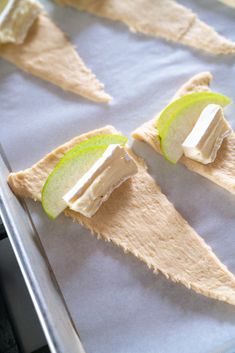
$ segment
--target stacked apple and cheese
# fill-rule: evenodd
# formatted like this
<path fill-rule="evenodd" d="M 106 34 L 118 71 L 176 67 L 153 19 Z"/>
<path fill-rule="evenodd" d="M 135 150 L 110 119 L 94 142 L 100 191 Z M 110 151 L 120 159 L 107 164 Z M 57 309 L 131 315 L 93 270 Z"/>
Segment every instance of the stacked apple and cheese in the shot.
<path fill-rule="evenodd" d="M 233 131 L 224 116 L 223 108 L 231 102 L 229 98 L 221 94 L 209 92 L 200 92 L 186 95 L 174 101 L 163 110 L 156 122 L 156 126 L 160 140 L 161 150 L 166 159 L 175 164 L 184 155 L 189 158 L 203 164 L 211 163 L 216 159 L 217 153 L 222 144 L 223 140 Z"/>
<path fill-rule="evenodd" d="M 111 135 L 98 135 L 82 142 L 66 153 L 53 170 L 45 182 L 42 192 L 42 204 L 45 211 L 50 218 L 54 219 L 68 207 L 74 211 L 78 212 L 87 217 L 92 217 L 98 210 L 104 201 L 108 199 L 111 193 L 125 181 L 138 172 L 138 169 L 134 159 L 129 155 L 125 146 L 127 138 L 121 135 L 109 134 Z"/>

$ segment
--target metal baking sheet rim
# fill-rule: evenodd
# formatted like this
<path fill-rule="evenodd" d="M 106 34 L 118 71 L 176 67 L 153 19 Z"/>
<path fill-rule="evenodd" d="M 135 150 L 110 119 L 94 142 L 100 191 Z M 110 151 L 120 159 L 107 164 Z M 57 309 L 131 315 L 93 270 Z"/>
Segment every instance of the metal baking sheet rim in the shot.
<path fill-rule="evenodd" d="M 78 335 L 68 312 L 52 271 L 50 267 L 36 231 L 31 220 L 26 208 L 18 200 L 12 193 L 6 181 L 9 170 L 6 159 L 0 150 L 0 214 L 14 252 L 25 281 L 50 349 L 52 353 L 85 353 Z M 52 299 L 56 309 L 53 311 L 49 300 Z M 35 261 L 31 261 L 33 256 Z M 38 244 L 34 241 L 38 241 Z"/>

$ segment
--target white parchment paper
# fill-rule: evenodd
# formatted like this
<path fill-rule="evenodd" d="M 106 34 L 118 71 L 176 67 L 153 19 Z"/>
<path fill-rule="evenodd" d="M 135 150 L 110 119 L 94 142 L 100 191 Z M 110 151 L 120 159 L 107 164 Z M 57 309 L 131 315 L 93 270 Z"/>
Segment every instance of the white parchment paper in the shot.
<path fill-rule="evenodd" d="M 214 75 L 213 89 L 228 95 L 235 100 L 235 58 L 211 57 L 184 47 L 153 38 L 132 34 L 123 25 L 94 17 L 68 8 L 61 8 L 51 3 L 45 3 L 53 18 L 70 37 L 86 63 L 106 85 L 106 89 L 115 99 L 110 105 L 99 105 L 65 92 L 50 84 L 23 73 L 15 67 L 0 60 L 0 139 L 14 171 L 28 167 L 54 148 L 76 135 L 107 124 L 112 124 L 128 136 L 133 129 L 153 116 L 166 105 L 179 86 L 194 74 L 209 69 Z M 235 307 L 206 298 L 168 281 L 160 275 L 156 276 L 142 263 L 130 255 L 126 255 L 114 245 L 98 240 L 80 226 L 61 216 L 54 222 L 48 219 L 41 209 L 41 205 L 29 202 L 31 212 L 47 254 L 73 319 L 88 353 L 203 353 L 222 352 L 235 346 Z M 213 249 L 220 259 L 235 273 L 235 197 L 201 177 L 190 172 L 180 165 L 172 166 L 143 143 L 134 143 L 134 149 L 146 159 L 150 172 L 160 185 L 163 191 L 181 213 Z M 203 1 L 183 0 L 182 3 L 195 10 L 203 20 L 214 26 L 220 33 L 235 41 L 235 11 L 213 0 Z M 228 118 L 234 128 L 235 105 L 226 109 Z"/>

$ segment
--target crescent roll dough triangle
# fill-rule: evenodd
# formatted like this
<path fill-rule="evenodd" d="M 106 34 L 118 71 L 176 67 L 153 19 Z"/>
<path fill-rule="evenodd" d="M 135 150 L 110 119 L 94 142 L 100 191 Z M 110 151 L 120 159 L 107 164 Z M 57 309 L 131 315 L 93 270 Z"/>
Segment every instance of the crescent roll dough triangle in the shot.
<path fill-rule="evenodd" d="M 68 209 L 65 210 L 65 215 L 82 224 L 98 237 L 111 242 L 119 246 L 126 252 L 130 252 L 145 263 L 155 272 L 159 271 L 172 281 L 179 282 L 201 294 L 235 305 L 235 278 L 217 258 L 203 240 L 189 225 L 175 209 L 146 170 L 144 162 L 133 154 L 140 169 L 136 175 L 124 183 L 112 193 L 110 197 L 92 218 L 88 218 Z M 75 138 L 54 150 L 30 168 L 19 172 L 10 174 L 8 180 L 10 186 L 16 195 L 23 197 L 29 197 L 35 200 L 41 201 L 41 191 L 46 179 L 62 156 L 70 149 L 81 141 L 98 134 L 116 133 L 115 129 L 110 125 Z"/>
<path fill-rule="evenodd" d="M 65 90 L 75 93 L 91 100 L 98 102 L 107 102 L 112 98 L 103 91 L 103 84 L 98 81 L 95 76 L 85 65 L 75 50 L 73 46 L 62 31 L 55 25 L 45 13 L 41 13 L 30 29 L 25 41 L 22 45 L 8 44 L 0 45 L 0 56 L 14 64 L 21 69 L 33 75 L 50 82 L 60 87 Z"/>
<path fill-rule="evenodd" d="M 61 4 L 72 6 L 82 11 L 86 11 L 98 16 L 104 17 L 116 21 L 120 21 L 127 25 L 132 32 L 139 32 L 148 35 L 163 38 L 170 41 L 177 42 L 208 52 L 214 54 L 235 54 L 235 44 L 218 34 L 214 29 L 203 22 L 189 9 L 172 0 L 127 0 L 123 1 L 117 0 L 56 0 Z"/>
<path fill-rule="evenodd" d="M 224 188 L 233 194 L 235 194 L 235 135 L 234 131 L 229 137 L 225 138 L 214 162 L 206 165 L 200 163 L 183 156 L 179 161 L 189 169 L 203 176 Z M 143 124 L 132 133 L 133 138 L 147 142 L 150 145 L 159 153 L 161 153 L 160 142 L 157 130 L 155 127 L 157 117 Z M 174 97 L 173 100 L 189 93 L 209 90 L 209 85 L 212 79 L 212 75 L 208 72 L 203 72 L 193 77 L 180 88 Z"/>

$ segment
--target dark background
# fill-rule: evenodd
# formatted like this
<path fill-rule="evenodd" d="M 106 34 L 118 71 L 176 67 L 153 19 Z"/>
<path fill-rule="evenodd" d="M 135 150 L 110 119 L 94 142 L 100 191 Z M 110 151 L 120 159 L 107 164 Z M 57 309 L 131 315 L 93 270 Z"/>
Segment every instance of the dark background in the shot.
<path fill-rule="evenodd" d="M 50 353 L 47 344 L 31 300 L 28 293 L 25 283 L 19 268 L 4 227 L 0 218 L 0 353 Z"/>

